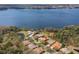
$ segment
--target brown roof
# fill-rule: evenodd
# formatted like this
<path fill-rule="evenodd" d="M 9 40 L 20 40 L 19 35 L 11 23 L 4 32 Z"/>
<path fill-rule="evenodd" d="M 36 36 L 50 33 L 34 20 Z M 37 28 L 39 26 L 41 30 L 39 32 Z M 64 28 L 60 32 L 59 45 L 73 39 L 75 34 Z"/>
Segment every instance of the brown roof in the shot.
<path fill-rule="evenodd" d="M 23 42 L 23 43 L 25 46 L 30 44 L 31 42 L 27 40 L 26 40 L 24 41 Z"/>
<path fill-rule="evenodd" d="M 28 45 L 28 48 L 33 49 L 37 47 L 37 46 L 32 43 Z"/>
<path fill-rule="evenodd" d="M 60 49 L 62 45 L 61 43 L 56 41 L 54 44 L 52 44 L 50 48 L 53 49 L 53 48 L 56 49 Z"/>
<path fill-rule="evenodd" d="M 33 51 L 38 54 L 39 54 L 43 52 L 44 52 L 43 48 L 39 47 L 37 49 L 36 47 Z"/>
<path fill-rule="evenodd" d="M 46 41 L 48 42 L 46 43 L 51 44 L 55 42 L 55 40 L 50 39 Z"/>
<path fill-rule="evenodd" d="M 41 37 L 37 39 L 44 41 L 45 41 L 49 40 L 45 37 Z"/>

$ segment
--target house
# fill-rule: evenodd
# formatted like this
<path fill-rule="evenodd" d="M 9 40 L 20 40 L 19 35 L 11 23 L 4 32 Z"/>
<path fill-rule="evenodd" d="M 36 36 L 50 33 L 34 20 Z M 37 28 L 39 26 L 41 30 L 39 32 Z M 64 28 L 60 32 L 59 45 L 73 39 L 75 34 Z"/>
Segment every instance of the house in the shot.
<path fill-rule="evenodd" d="M 34 49 L 37 48 L 37 45 L 35 45 L 32 43 L 28 45 L 29 50 L 30 49 Z"/>
<path fill-rule="evenodd" d="M 37 47 L 39 48 L 35 48 L 33 51 L 34 53 L 39 54 L 44 52 L 44 49 L 41 47 Z"/>
<path fill-rule="evenodd" d="M 28 35 L 29 38 L 30 36 L 30 38 L 34 36 L 35 32 L 36 31 L 27 31 Z"/>
<path fill-rule="evenodd" d="M 46 41 L 48 44 L 53 44 L 55 41 L 56 40 L 50 39 Z"/>
<path fill-rule="evenodd" d="M 32 31 L 27 31 L 28 35 L 32 34 Z"/>
<path fill-rule="evenodd" d="M 38 40 L 45 41 L 49 40 L 48 39 L 44 37 L 40 37 L 39 39 L 38 37 Z"/>
<path fill-rule="evenodd" d="M 32 43 L 28 40 L 23 41 L 21 42 L 26 46 Z"/>
<path fill-rule="evenodd" d="M 61 48 L 60 51 L 61 52 L 65 54 L 67 54 L 73 52 L 73 51 L 67 48 Z"/>
<path fill-rule="evenodd" d="M 38 38 L 44 36 L 43 34 L 36 34 L 35 37 Z"/>
<path fill-rule="evenodd" d="M 50 47 L 55 41 L 55 40 L 50 39 L 46 41 L 47 43 L 46 47 Z"/>
<path fill-rule="evenodd" d="M 47 41 L 48 40 L 48 36 L 42 34 L 42 35 L 39 36 L 38 39 L 43 41 Z"/>
<path fill-rule="evenodd" d="M 53 49 L 59 50 L 62 46 L 62 44 L 61 43 L 56 41 L 56 42 L 51 45 L 50 48 Z"/>

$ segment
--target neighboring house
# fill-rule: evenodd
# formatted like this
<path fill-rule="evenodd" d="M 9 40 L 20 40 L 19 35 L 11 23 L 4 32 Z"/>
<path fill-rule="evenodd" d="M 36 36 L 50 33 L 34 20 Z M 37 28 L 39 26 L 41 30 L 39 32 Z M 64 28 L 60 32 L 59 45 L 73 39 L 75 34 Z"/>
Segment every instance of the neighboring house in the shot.
<path fill-rule="evenodd" d="M 56 41 L 56 42 L 51 45 L 50 48 L 53 49 L 59 50 L 62 46 L 62 44 L 61 43 Z"/>
<path fill-rule="evenodd" d="M 26 41 L 21 42 L 26 46 L 32 43 L 28 40 L 24 40 Z"/>
<path fill-rule="evenodd" d="M 38 40 L 45 41 L 49 40 L 48 39 L 44 37 L 40 37 L 39 39 L 38 37 Z"/>
<path fill-rule="evenodd" d="M 30 49 L 33 49 L 37 47 L 37 46 L 32 43 L 28 45 L 29 50 Z"/>
<path fill-rule="evenodd" d="M 44 52 L 43 48 L 39 47 L 37 49 L 36 47 L 33 51 L 34 53 L 39 54 Z"/>

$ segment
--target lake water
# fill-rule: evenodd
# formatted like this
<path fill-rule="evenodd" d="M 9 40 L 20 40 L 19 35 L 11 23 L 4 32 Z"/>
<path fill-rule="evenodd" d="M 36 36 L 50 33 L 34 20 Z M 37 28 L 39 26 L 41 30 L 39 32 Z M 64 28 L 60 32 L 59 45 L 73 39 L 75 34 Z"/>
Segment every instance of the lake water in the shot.
<path fill-rule="evenodd" d="M 22 27 L 35 28 L 53 27 L 59 27 L 57 28 L 69 25 L 75 25 L 79 24 L 79 9 L 7 9 L 9 10 L 4 10 L 0 11 L 0 25 L 3 26 L 5 25 L 9 26 L 13 25 L 12 26 Z"/>

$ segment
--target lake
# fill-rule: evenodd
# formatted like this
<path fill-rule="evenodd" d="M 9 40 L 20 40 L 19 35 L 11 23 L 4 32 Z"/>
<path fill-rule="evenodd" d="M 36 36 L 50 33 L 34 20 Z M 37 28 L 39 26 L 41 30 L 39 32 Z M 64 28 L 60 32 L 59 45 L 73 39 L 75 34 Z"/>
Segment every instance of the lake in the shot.
<path fill-rule="evenodd" d="M 5 25 L 10 26 L 24 27 L 31 28 L 38 28 L 53 27 L 60 28 L 61 27 L 71 25 L 78 25 L 79 23 L 79 9 L 9 9 L 5 10 L 1 10 L 0 13 L 0 25 L 3 26 L 7 26 Z"/>

